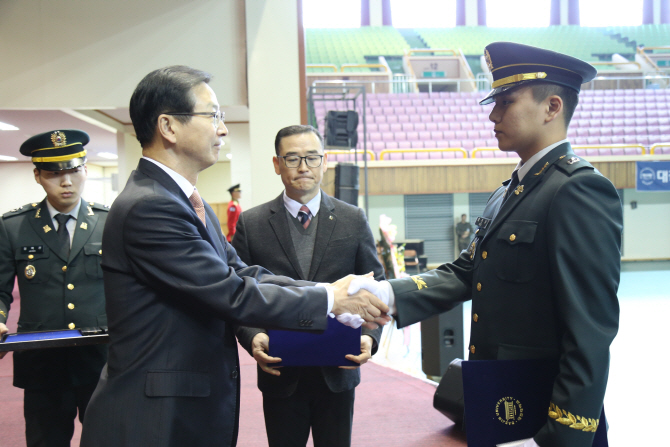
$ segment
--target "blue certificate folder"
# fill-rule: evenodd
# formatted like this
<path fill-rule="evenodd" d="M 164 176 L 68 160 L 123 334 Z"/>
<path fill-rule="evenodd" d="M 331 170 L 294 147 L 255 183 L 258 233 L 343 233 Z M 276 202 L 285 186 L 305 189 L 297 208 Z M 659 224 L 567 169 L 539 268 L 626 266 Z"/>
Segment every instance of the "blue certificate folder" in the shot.
<path fill-rule="evenodd" d="M 84 329 L 62 330 L 50 331 L 26 332 L 11 334 L 3 334 L 0 344 L 0 352 L 28 350 L 29 349 L 37 349 L 78 346 L 107 343 L 109 337 L 105 328 L 86 328 Z"/>
<path fill-rule="evenodd" d="M 335 318 L 328 318 L 328 328 L 322 333 L 318 334 L 296 331 L 268 330 L 269 342 L 269 356 L 282 358 L 282 362 L 273 364 L 271 366 L 358 366 L 357 363 L 348 360 L 344 357 L 349 354 L 357 355 L 361 353 L 360 347 L 361 339 L 361 328 L 355 329 L 338 322 Z"/>
<path fill-rule="evenodd" d="M 524 360 L 462 361 L 462 369 L 464 393 L 465 419 L 468 447 L 493 447 L 499 444 L 533 437 L 547 421 L 554 380 L 558 371 L 558 365 L 554 360 Z M 592 446 L 608 447 L 605 416 L 603 410 Z"/>

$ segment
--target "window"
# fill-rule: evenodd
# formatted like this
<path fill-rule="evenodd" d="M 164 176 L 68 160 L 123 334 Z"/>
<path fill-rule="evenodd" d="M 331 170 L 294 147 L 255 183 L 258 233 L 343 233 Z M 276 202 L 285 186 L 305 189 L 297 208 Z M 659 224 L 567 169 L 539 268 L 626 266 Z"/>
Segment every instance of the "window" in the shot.
<path fill-rule="evenodd" d="M 581 0 L 579 5 L 580 11 L 580 22 L 581 26 L 599 27 L 612 26 L 635 26 L 642 25 L 643 13 L 643 0 Z"/>
<path fill-rule="evenodd" d="M 339 0 L 335 1 L 315 0 L 303 0 L 303 24 L 305 28 L 359 28 L 361 21 L 361 0 Z"/>
<path fill-rule="evenodd" d="M 391 0 L 391 9 L 393 26 L 396 28 L 447 28 L 456 26 L 456 0 Z"/>
<path fill-rule="evenodd" d="M 542 27 L 549 26 L 550 22 L 550 10 L 551 0 L 515 1 L 486 0 L 486 6 L 487 26 L 492 27 L 513 27 L 517 28 L 530 27 Z"/>

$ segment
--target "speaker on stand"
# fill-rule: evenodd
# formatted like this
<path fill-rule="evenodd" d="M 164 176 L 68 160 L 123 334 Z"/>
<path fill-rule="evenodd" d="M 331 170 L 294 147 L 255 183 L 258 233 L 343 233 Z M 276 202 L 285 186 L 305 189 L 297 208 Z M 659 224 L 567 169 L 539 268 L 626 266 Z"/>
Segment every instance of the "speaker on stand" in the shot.
<path fill-rule="evenodd" d="M 357 132 L 358 120 L 358 113 L 354 111 L 328 111 L 326 118 L 326 147 L 343 147 L 349 150 L 354 147 L 354 163 L 357 163 L 357 154 L 356 147 L 358 143 L 358 136 Z M 336 167 L 335 180 L 335 197 L 348 203 L 358 207 L 359 178 L 359 170 L 356 164 L 339 162 Z"/>

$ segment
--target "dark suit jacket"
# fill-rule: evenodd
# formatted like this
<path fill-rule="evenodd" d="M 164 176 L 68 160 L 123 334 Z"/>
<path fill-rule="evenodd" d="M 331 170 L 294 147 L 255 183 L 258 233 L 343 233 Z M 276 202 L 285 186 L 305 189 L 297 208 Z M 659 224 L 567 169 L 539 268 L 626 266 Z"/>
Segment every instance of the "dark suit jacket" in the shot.
<path fill-rule="evenodd" d="M 592 446 L 594 432 L 583 425 L 580 417 L 589 419 L 589 425 L 600 417 L 608 374 L 609 347 L 618 329 L 619 309 L 617 291 L 620 275 L 620 255 L 622 228 L 622 209 L 620 199 L 613 185 L 587 162 L 576 157 L 567 143 L 554 149 L 533 166 L 516 190 L 502 206 L 504 185 L 490 197 L 483 218 L 494 219 L 487 224 L 479 220 L 473 243 L 454 263 L 444 265 L 417 278 L 391 281 L 396 298 L 398 325 L 404 326 L 445 311 L 462 301 L 472 299 L 472 319 L 470 345 L 470 360 L 549 358 L 560 362 L 550 402 L 562 411 L 560 423 L 557 411 L 549 411 L 546 424 L 534 438 L 541 447 L 564 446 Z M 579 423 L 570 422 L 569 412 Z"/>
<path fill-rule="evenodd" d="M 16 277 L 22 302 L 18 325 L 18 332 L 68 329 L 72 323 L 76 328 L 106 326 L 105 301 L 101 266 L 101 240 L 108 209 L 102 205 L 81 201 L 69 257 L 61 252 L 56 232 L 44 198 L 42 202 L 29 204 L 5 214 L 0 221 L 0 310 L 6 314 L 10 307 Z M 67 388 L 96 383 L 107 358 L 107 346 L 91 346 L 14 352 L 14 386 L 27 389 L 44 389 Z M 26 274 L 28 266 L 34 267 L 34 275 Z M 0 322 L 5 322 L 6 318 L 0 314 Z M 71 291 L 67 286 L 72 285 Z"/>
<path fill-rule="evenodd" d="M 324 288 L 295 287 L 296 282 L 284 277 L 273 276 L 263 268 L 245 265 L 226 241 L 211 207 L 205 203 L 207 228 L 202 223 L 182 190 L 161 168 L 146 160 L 141 161 L 111 209 L 103 237 L 103 266 L 110 336 L 109 357 L 86 413 L 81 445 L 90 447 L 119 446 L 232 446 L 236 443 L 239 402 L 239 372 L 236 342 L 231 324 L 253 324 L 270 328 L 304 330 L 306 322 L 311 330 L 324 330 L 326 326 L 327 294 Z M 272 284 L 288 285 L 282 288 Z"/>
<path fill-rule="evenodd" d="M 322 191 L 317 231 L 311 267 L 308 276 L 303 275 L 294 249 L 282 193 L 275 199 L 243 213 L 238 222 L 233 244 L 243 262 L 261 265 L 274 273 L 310 281 L 331 283 L 349 274 L 365 274 L 373 271 L 377 280 L 385 278 L 383 268 L 377 256 L 375 242 L 362 209 L 330 197 Z M 268 395 L 285 397 L 295 392 L 302 368 L 283 367 L 279 377 L 268 374 L 258 368 L 258 385 L 260 390 Z M 322 372 L 330 391 L 337 392 L 352 389 L 360 382 L 360 370 L 346 370 L 335 367 L 323 367 Z M 264 330 L 257 328 L 239 327 L 237 333 L 241 345 L 251 353 L 251 343 L 254 336 Z M 373 330 L 363 329 L 362 333 L 373 338 L 373 353 L 377 347 L 382 327 Z"/>

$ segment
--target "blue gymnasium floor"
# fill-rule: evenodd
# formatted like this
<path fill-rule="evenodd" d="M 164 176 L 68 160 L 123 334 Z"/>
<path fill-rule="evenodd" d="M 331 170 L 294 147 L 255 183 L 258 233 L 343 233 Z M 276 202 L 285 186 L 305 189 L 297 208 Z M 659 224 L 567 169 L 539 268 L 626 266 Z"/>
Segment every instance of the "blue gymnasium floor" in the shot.
<path fill-rule="evenodd" d="M 619 332 L 612 345 L 609 382 L 605 400 L 605 406 L 610 427 L 609 441 L 610 447 L 651 446 L 670 446 L 670 435 L 666 434 L 670 423 L 667 408 L 670 403 L 670 344 L 668 335 L 670 327 L 670 261 L 650 262 L 623 262 L 619 296 L 621 313 Z M 420 325 L 413 325 L 405 332 L 395 329 L 388 350 L 381 349 L 374 357 L 374 361 L 420 378 L 426 377 L 421 370 L 421 354 Z M 465 340 L 467 344 L 470 327 L 470 303 L 464 303 Z"/>

